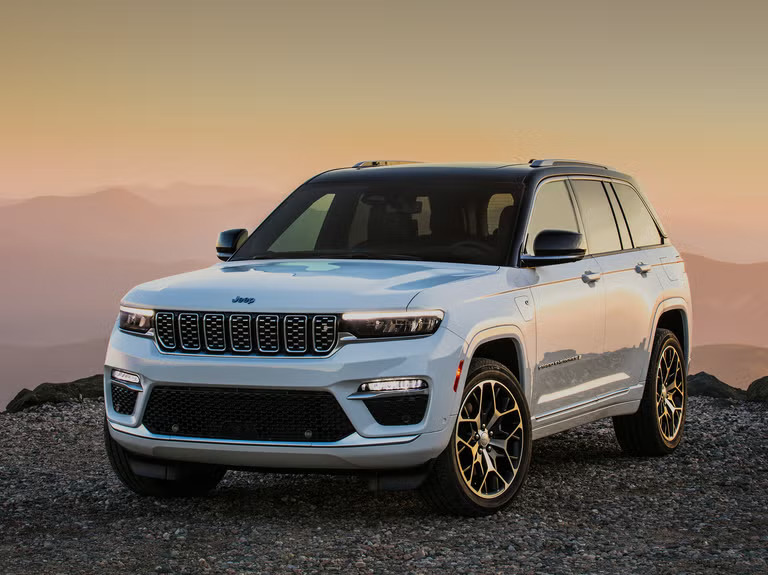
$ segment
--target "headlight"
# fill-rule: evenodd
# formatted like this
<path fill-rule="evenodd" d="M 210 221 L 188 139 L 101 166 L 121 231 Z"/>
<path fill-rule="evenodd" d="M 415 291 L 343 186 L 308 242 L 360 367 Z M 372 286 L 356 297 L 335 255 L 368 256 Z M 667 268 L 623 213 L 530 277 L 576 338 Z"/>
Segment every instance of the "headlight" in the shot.
<path fill-rule="evenodd" d="M 120 329 L 130 332 L 141 334 L 146 334 L 152 327 L 152 319 L 154 315 L 154 310 L 135 308 L 124 306 L 120 306 L 119 319 L 119 325 Z"/>
<path fill-rule="evenodd" d="M 428 310 L 430 311 L 374 312 L 349 312 L 342 315 L 340 330 L 351 333 L 359 338 L 379 338 L 426 335 L 433 334 L 439 326 L 444 316 L 443 312 L 439 310 Z"/>

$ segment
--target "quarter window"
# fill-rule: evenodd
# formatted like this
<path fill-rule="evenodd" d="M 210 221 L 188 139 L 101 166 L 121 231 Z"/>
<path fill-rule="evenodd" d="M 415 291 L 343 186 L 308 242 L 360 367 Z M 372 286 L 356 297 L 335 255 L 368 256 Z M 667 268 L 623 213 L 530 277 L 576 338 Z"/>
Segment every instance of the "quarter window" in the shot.
<path fill-rule="evenodd" d="M 590 253 L 596 254 L 621 250 L 621 244 L 614 214 L 602 183 L 594 180 L 571 180 L 577 203 L 579 207 Z"/>
<path fill-rule="evenodd" d="M 564 181 L 560 180 L 543 184 L 536 193 L 535 202 L 526 237 L 524 251 L 527 255 L 535 255 L 533 248 L 535 238 L 542 230 L 559 230 L 579 232 L 578 224 L 569 191 Z"/>
<path fill-rule="evenodd" d="M 662 238 L 658 228 L 654 220 L 645 204 L 634 189 L 627 185 L 616 183 L 614 187 L 628 224 L 632 238 L 635 247 L 641 247 L 658 245 L 662 243 Z"/>

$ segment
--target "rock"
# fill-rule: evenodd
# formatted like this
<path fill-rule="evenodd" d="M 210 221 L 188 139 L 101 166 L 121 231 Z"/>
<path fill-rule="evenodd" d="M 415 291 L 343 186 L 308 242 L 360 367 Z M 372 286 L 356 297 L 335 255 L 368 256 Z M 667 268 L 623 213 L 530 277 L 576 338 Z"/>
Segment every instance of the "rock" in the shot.
<path fill-rule="evenodd" d="M 755 401 L 768 402 L 768 376 L 765 376 L 752 382 L 747 391 L 747 399 L 751 401 Z"/>
<path fill-rule="evenodd" d="M 742 390 L 732 387 L 721 381 L 716 377 L 705 372 L 699 372 L 699 373 L 689 376 L 687 381 L 688 387 L 688 392 L 690 396 L 703 396 L 739 400 L 746 399 L 746 392 Z"/>
<path fill-rule="evenodd" d="M 76 402 L 85 399 L 97 399 L 103 397 L 103 375 L 95 375 L 67 383 L 44 383 L 39 385 L 33 390 L 24 389 L 17 394 L 14 399 L 9 402 L 6 408 L 7 412 L 12 413 L 18 412 L 30 407 L 49 403 Z"/>

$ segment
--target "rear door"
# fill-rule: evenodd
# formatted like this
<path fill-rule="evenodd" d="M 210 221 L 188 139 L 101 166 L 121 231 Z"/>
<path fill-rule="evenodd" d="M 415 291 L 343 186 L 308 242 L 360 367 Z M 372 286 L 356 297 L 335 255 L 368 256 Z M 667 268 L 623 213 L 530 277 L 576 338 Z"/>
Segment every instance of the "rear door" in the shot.
<path fill-rule="evenodd" d="M 537 341 L 536 350 L 536 368 L 533 376 L 532 415 L 542 423 L 554 422 L 569 415 L 569 410 L 590 397 L 585 385 L 592 377 L 596 363 L 601 356 L 605 325 L 602 283 L 584 280 L 585 274 L 598 272 L 598 265 L 590 256 L 580 261 L 536 267 L 531 289 L 535 307 Z M 584 232 L 579 223 L 572 196 L 564 179 L 544 181 L 537 190 L 523 250 L 527 254 L 536 255 L 533 250 L 534 239 L 539 232 L 550 229 Z"/>
<path fill-rule="evenodd" d="M 661 286 L 655 270 L 649 263 L 644 250 L 636 248 L 625 217 L 617 200 L 610 182 L 583 178 L 572 178 L 571 182 L 586 231 L 589 252 L 599 265 L 604 286 L 606 309 L 604 351 L 593 380 L 595 395 L 616 394 L 617 400 L 621 400 L 624 392 L 639 383 L 649 360 L 649 325 Z"/>

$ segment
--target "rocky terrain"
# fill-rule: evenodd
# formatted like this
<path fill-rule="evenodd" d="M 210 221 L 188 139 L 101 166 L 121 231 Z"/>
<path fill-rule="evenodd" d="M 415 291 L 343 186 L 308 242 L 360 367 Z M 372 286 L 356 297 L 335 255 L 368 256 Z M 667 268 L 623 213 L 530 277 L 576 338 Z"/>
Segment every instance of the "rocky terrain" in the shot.
<path fill-rule="evenodd" d="M 464 519 L 435 515 L 412 493 L 369 494 L 360 479 L 340 476 L 294 476 L 230 472 L 212 496 L 202 499 L 155 500 L 139 498 L 122 487 L 110 471 L 102 447 L 103 406 L 98 400 L 40 405 L 19 413 L 0 413 L 0 571 L 7 574 L 54 573 L 532 573 L 741 573 L 768 573 L 768 407 L 762 402 L 691 397 L 685 440 L 674 456 L 635 460 L 621 456 L 608 420 L 536 442 L 530 477 L 512 508 L 488 519 Z"/>

